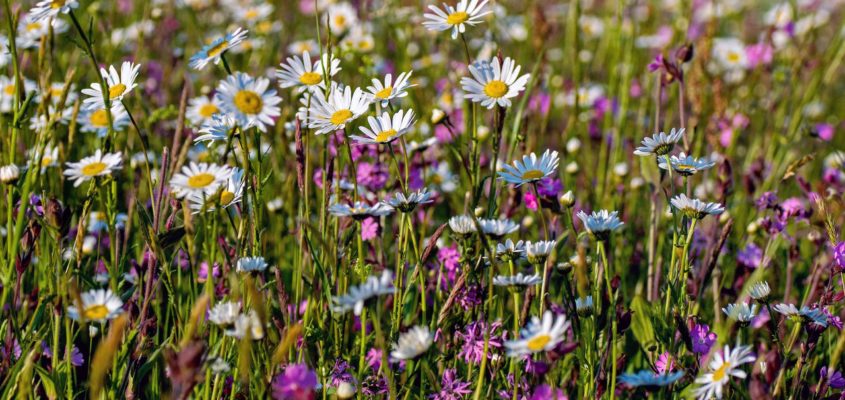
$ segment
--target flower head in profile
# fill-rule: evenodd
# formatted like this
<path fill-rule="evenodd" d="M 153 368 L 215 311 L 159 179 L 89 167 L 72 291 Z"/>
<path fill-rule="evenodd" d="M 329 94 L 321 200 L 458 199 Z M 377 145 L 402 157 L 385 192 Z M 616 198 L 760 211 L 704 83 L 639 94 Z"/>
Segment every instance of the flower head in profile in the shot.
<path fill-rule="evenodd" d="M 138 77 L 141 65 L 128 62 L 123 62 L 119 72 L 114 66 L 110 66 L 108 70 L 101 68 L 100 73 L 105 80 L 108 91 L 108 97 L 111 104 L 119 103 L 123 100 L 124 96 L 133 90 L 137 85 L 136 80 Z M 83 104 L 86 109 L 95 110 L 106 109 L 101 84 L 99 81 L 91 84 L 89 88 L 81 90 L 87 97 L 83 100 Z"/>
<path fill-rule="evenodd" d="M 496 56 L 489 61 L 478 61 L 468 67 L 471 76 L 461 78 L 461 85 L 466 97 L 486 108 L 491 109 L 497 105 L 501 107 L 510 107 L 512 98 L 517 97 L 522 90 L 523 92 L 531 74 L 520 75 L 521 67 L 508 57 L 501 62 Z"/>
<path fill-rule="evenodd" d="M 76 9 L 79 4 L 77 0 L 41 0 L 27 13 L 27 17 L 34 21 L 41 21 L 50 19 L 56 17 L 59 13 L 68 14 L 72 9 Z"/>
<path fill-rule="evenodd" d="M 428 326 L 414 326 L 408 331 L 400 335 L 397 343 L 393 345 L 393 350 L 391 353 L 391 357 L 396 360 L 408 360 L 413 359 L 426 352 L 433 342 L 434 336 L 429 330 Z"/>
<path fill-rule="evenodd" d="M 593 312 L 594 304 L 592 296 L 587 296 L 583 298 L 578 298 L 575 300 L 576 312 L 580 315 L 584 316 L 585 315 L 589 315 Z"/>
<path fill-rule="evenodd" d="M 682 152 L 677 156 L 670 156 L 668 165 L 665 159 L 661 159 L 658 164 L 659 168 L 666 170 L 668 170 L 670 164 L 673 171 L 683 176 L 690 176 L 700 171 L 711 168 L 715 165 L 715 162 L 702 158 L 696 158 L 683 152 Z"/>
<path fill-rule="evenodd" d="M 635 155 L 644 156 L 649 156 L 653 155 L 658 156 L 663 156 L 671 152 L 677 142 L 681 140 L 684 133 L 684 129 L 676 130 L 673 128 L 669 134 L 662 132 L 654 134 L 653 136 L 644 138 L 642 142 L 642 146 L 638 147 L 634 152 Z"/>
<path fill-rule="evenodd" d="M 524 184 L 535 182 L 555 173 L 558 168 L 559 162 L 558 152 L 554 151 L 546 150 L 538 160 L 535 153 L 523 156 L 522 160 L 515 160 L 512 165 L 504 165 L 503 170 L 498 172 L 498 178 L 510 184 L 514 184 L 518 187 Z"/>
<path fill-rule="evenodd" d="M 387 107 L 391 100 L 408 96 L 407 89 L 416 85 L 410 83 L 409 80 L 413 71 L 399 73 L 394 82 L 392 74 L 387 74 L 383 81 L 376 79 L 372 79 L 372 86 L 367 87 L 368 94 L 370 95 L 373 102 L 380 102 L 381 107 Z"/>
<path fill-rule="evenodd" d="M 345 313 L 353 309 L 354 315 L 360 316 L 366 301 L 379 296 L 387 294 L 391 294 L 395 292 L 395 288 L 393 284 L 393 276 L 392 272 L 388 270 L 384 270 L 380 276 L 369 276 L 363 284 L 350 287 L 346 294 L 332 298 L 332 311 L 339 313 Z"/>
<path fill-rule="evenodd" d="M 750 304 L 746 302 L 740 302 L 742 303 L 728 304 L 726 307 L 722 308 L 723 313 L 731 319 L 743 324 L 748 324 L 757 314 L 757 304 Z"/>
<path fill-rule="evenodd" d="M 451 217 L 448 222 L 449 226 L 453 233 L 463 238 L 465 238 L 473 234 L 477 231 L 476 225 L 471 217 L 464 215 L 460 215 Z"/>
<path fill-rule="evenodd" d="M 670 202 L 674 207 L 688 217 L 695 219 L 701 219 L 708 215 L 718 215 L 725 211 L 723 206 L 717 203 L 706 202 L 693 198 L 689 198 L 683 193 L 672 198 Z"/>
<path fill-rule="evenodd" d="M 69 179 L 74 181 L 74 186 L 77 187 L 83 183 L 99 176 L 107 176 L 122 168 L 122 153 L 107 153 L 103 154 L 101 150 L 97 149 L 94 155 L 84 158 L 77 162 L 68 162 L 64 174 Z"/>
<path fill-rule="evenodd" d="M 729 381 L 733 377 L 741 379 L 745 379 L 748 374 L 739 367 L 743 364 L 753 362 L 756 358 L 749 346 L 738 346 L 732 349 L 726 344 L 723 353 L 716 353 L 708 365 L 705 373 L 694 380 L 700 386 L 694 390 L 694 394 L 700 399 L 722 398 L 724 387 Z"/>
<path fill-rule="evenodd" d="M 507 235 L 517 231 L 520 225 L 509 219 L 505 219 L 501 220 L 497 219 L 480 219 L 479 224 L 483 233 L 495 239 L 500 239 Z"/>
<path fill-rule="evenodd" d="M 227 327 L 234 324 L 240 314 L 241 307 L 240 303 L 227 301 L 216 303 L 210 311 L 209 309 L 207 318 L 209 322 L 222 327 Z"/>
<path fill-rule="evenodd" d="M 484 9 L 489 0 L 460 0 L 456 7 L 443 3 L 443 10 L 433 5 L 429 5 L 429 9 L 433 12 L 423 14 L 426 20 L 422 23 L 428 30 L 437 31 L 442 31 L 451 30 L 451 35 L 452 39 L 456 39 L 459 33 L 464 34 L 467 25 L 473 26 L 481 22 L 482 17 L 492 12 Z"/>
<path fill-rule="evenodd" d="M 381 116 L 374 117 L 372 116 L 368 117 L 369 127 L 365 126 L 359 127 L 364 135 L 352 135 L 349 137 L 357 143 L 366 144 L 390 144 L 404 135 L 412 128 L 415 122 L 414 110 L 408 110 L 400 110 L 391 116 L 387 111 L 383 112 Z"/>
<path fill-rule="evenodd" d="M 601 210 L 597 212 L 593 212 L 589 215 L 582 211 L 579 211 L 576 215 L 582 222 L 585 229 L 598 240 L 607 240 L 611 232 L 615 231 L 622 227 L 624 224 L 618 217 L 618 211 L 614 211 L 610 212 L 606 210 Z"/>
<path fill-rule="evenodd" d="M 548 241 L 541 241 L 533 242 L 528 240 L 525 244 L 525 249 L 526 257 L 530 263 L 538 265 L 543 265 L 555 247 L 557 241 L 552 240 Z"/>
<path fill-rule="evenodd" d="M 189 61 L 189 66 L 197 70 L 205 68 L 209 63 L 218 64 L 222 57 L 224 52 L 240 44 L 246 37 L 248 32 L 239 27 L 235 30 L 215 39 L 206 45 L 199 51 L 192 56 Z"/>
<path fill-rule="evenodd" d="M 295 87 L 299 93 L 309 89 L 318 89 L 325 79 L 324 73 L 327 73 L 330 79 L 340 71 L 340 60 L 332 56 L 329 62 L 329 54 L 324 54 L 321 59 L 317 59 L 312 62 L 311 56 L 307 51 L 303 51 L 301 58 L 295 55 L 287 58 L 285 63 L 280 65 L 281 69 L 276 71 L 276 76 L 279 81 L 280 87 L 285 88 Z"/>
<path fill-rule="evenodd" d="M 421 189 L 407 194 L 400 192 L 396 192 L 394 196 L 388 199 L 386 203 L 390 206 L 404 213 L 408 213 L 414 210 L 419 205 L 428 204 L 434 201 L 433 198 L 435 192 L 428 191 L 425 187 Z"/>
<path fill-rule="evenodd" d="M 68 317 L 74 320 L 83 320 L 94 322 L 101 322 L 116 318 L 122 311 L 123 301 L 109 289 L 99 289 L 95 290 L 91 290 L 80 295 L 81 301 L 80 308 L 75 305 L 67 307 Z"/>
<path fill-rule="evenodd" d="M 248 312 L 239 314 L 229 329 L 224 330 L 224 334 L 238 339 L 242 339 L 248 337 L 254 340 L 259 340 L 263 338 L 265 333 L 264 328 L 258 315 L 254 310 L 249 310 Z"/>
<path fill-rule="evenodd" d="M 503 243 L 497 243 L 496 248 L 496 256 L 505 261 L 514 260 L 518 259 L 524 253 L 525 247 L 524 242 L 521 240 L 514 242 L 510 239 L 508 239 Z"/>
<path fill-rule="evenodd" d="M 782 303 L 772 307 L 777 312 L 789 318 L 801 319 L 822 328 L 827 328 L 829 320 L 827 316 L 821 308 L 812 308 L 804 306 L 799 309 L 794 304 Z"/>
<path fill-rule="evenodd" d="M 521 332 L 519 338 L 507 341 L 503 344 L 508 350 L 508 356 L 515 357 L 537 353 L 543 351 L 548 351 L 553 349 L 566 338 L 566 333 L 570 326 L 570 323 L 564 315 L 555 315 L 550 311 L 546 310 L 541 319 L 535 316 Z"/>
<path fill-rule="evenodd" d="M 752 299 L 762 302 L 766 302 L 768 300 L 771 290 L 769 285 L 767 281 L 757 282 L 758 283 L 753 284 L 749 290 L 749 294 Z"/>
<path fill-rule="evenodd" d="M 246 74 L 237 72 L 219 83 L 215 96 L 220 105 L 222 111 L 236 119 L 242 128 L 253 123 L 260 131 L 264 132 L 275 123 L 274 118 L 280 117 L 280 109 L 278 105 L 282 100 L 274 89 L 269 88 L 270 83 L 268 79 L 262 77 L 254 78 Z"/>
<path fill-rule="evenodd" d="M 542 278 L 539 274 L 525 275 L 520 272 L 515 275 L 507 276 L 500 275 L 493 278 L 493 283 L 495 286 L 512 287 L 521 287 L 536 286 L 542 282 Z"/>
<path fill-rule="evenodd" d="M 210 143 L 217 142 L 227 142 L 236 131 L 234 129 L 239 128 L 245 130 L 254 126 L 254 121 L 248 121 L 246 125 L 242 125 L 236 117 L 228 114 L 218 113 L 213 116 L 210 121 L 204 124 L 199 130 L 200 135 L 194 138 L 194 143 L 206 142 Z"/>
<path fill-rule="evenodd" d="M 393 212 L 393 207 L 385 203 L 378 203 L 371 205 L 361 202 L 357 202 L 352 205 L 341 203 L 336 203 L 331 205 L 328 210 L 331 214 L 337 217 L 350 217 L 357 220 L 362 220 L 368 217 L 378 217 L 388 215 Z"/>
<path fill-rule="evenodd" d="M 238 272 L 261 272 L 265 270 L 268 265 L 264 258 L 259 256 L 260 257 L 243 257 L 238 259 L 236 267 Z"/>

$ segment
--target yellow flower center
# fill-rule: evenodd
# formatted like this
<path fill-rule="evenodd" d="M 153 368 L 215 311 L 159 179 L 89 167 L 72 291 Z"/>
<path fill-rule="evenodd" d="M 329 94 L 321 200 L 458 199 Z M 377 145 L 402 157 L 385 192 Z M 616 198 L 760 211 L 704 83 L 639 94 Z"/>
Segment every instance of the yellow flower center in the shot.
<path fill-rule="evenodd" d="M 225 190 L 221 192 L 220 197 L 220 204 L 223 205 L 227 205 L 231 203 L 234 199 L 235 198 L 235 194 L 229 191 Z"/>
<path fill-rule="evenodd" d="M 504 82 L 497 80 L 492 80 L 485 85 L 484 89 L 484 93 L 488 96 L 494 98 L 500 98 L 507 94 L 508 90 L 508 86 Z"/>
<path fill-rule="evenodd" d="M 65 0 L 53 0 L 51 3 L 51 8 L 56 9 L 60 8 L 64 6 L 66 2 Z"/>
<path fill-rule="evenodd" d="M 390 129 L 392 130 L 387 130 L 379 133 L 376 137 L 375 140 L 378 142 L 383 143 L 391 141 L 397 134 L 396 130 Z"/>
<path fill-rule="evenodd" d="M 260 96 L 253 91 L 245 90 L 240 90 L 234 97 L 234 104 L 240 111 L 246 114 L 259 114 L 263 107 L 263 102 Z"/>
<path fill-rule="evenodd" d="M 5 86 L 4 90 L 5 94 L 10 95 L 10 96 L 15 94 L 15 88 L 13 84 L 11 84 L 6 86 Z"/>
<path fill-rule="evenodd" d="M 119 83 L 115 85 L 114 85 L 109 88 L 109 97 L 110 99 L 114 99 L 122 95 L 123 95 L 127 88 L 123 83 Z"/>
<path fill-rule="evenodd" d="M 219 111 L 218 107 L 212 103 L 206 103 L 200 107 L 199 112 L 200 115 L 205 118 L 209 118 Z"/>
<path fill-rule="evenodd" d="M 106 164 L 102 162 L 94 162 L 81 167 L 81 173 L 86 176 L 92 177 L 97 175 L 103 172 L 106 168 Z"/>
<path fill-rule="evenodd" d="M 463 11 L 457 11 L 447 16 L 446 23 L 452 25 L 456 25 L 465 22 L 469 19 L 469 15 Z"/>
<path fill-rule="evenodd" d="M 108 117 L 106 109 L 101 109 L 92 113 L 89 118 L 89 122 L 96 127 L 106 127 L 108 124 Z"/>
<path fill-rule="evenodd" d="M 530 180 L 537 180 L 543 178 L 545 175 L 542 171 L 538 170 L 529 170 L 525 172 L 524 172 L 522 176 L 522 179 L 527 181 Z"/>
<path fill-rule="evenodd" d="M 329 121 L 334 125 L 339 125 L 343 124 L 351 118 L 353 114 L 350 110 L 346 109 L 342 109 L 333 113 Z"/>
<path fill-rule="evenodd" d="M 312 72 L 305 72 L 299 77 L 300 82 L 306 85 L 315 85 L 319 83 L 322 79 L 319 73 Z"/>
<path fill-rule="evenodd" d="M 255 19 L 259 14 L 257 10 L 253 8 L 253 9 L 248 10 L 244 15 L 245 19 L 250 20 Z"/>
<path fill-rule="evenodd" d="M 738 53 L 734 52 L 729 52 L 727 56 L 728 61 L 733 62 L 738 62 L 740 58 L 740 56 Z"/>
<path fill-rule="evenodd" d="M 103 305 L 95 305 L 88 307 L 83 311 L 83 315 L 85 319 L 92 320 L 101 320 L 107 317 L 109 313 L 109 311 L 107 307 Z"/>
<path fill-rule="evenodd" d="M 528 349 L 534 352 L 536 352 L 544 349 L 547 344 L 551 341 L 551 337 L 546 334 L 542 334 L 532 338 L 528 340 L 526 344 Z"/>
<path fill-rule="evenodd" d="M 41 24 L 38 22 L 31 22 L 26 25 L 26 30 L 30 32 L 37 30 L 41 28 Z"/>
<path fill-rule="evenodd" d="M 189 187 L 197 189 L 206 187 L 215 181 L 215 175 L 208 173 L 200 173 L 190 177 L 187 182 Z"/>
<path fill-rule="evenodd" d="M 228 41 L 224 40 L 219 43 L 211 48 L 207 51 L 208 57 L 214 57 L 220 55 L 228 46 Z"/>
<path fill-rule="evenodd" d="M 48 167 L 53 161 L 51 157 L 45 156 L 42 158 L 41 165 L 43 167 Z"/>
<path fill-rule="evenodd" d="M 731 364 L 730 363 L 730 362 L 725 361 L 719 368 L 714 371 L 713 376 L 713 381 L 719 381 L 725 378 L 727 370 L 729 369 Z"/>
<path fill-rule="evenodd" d="M 262 33 L 266 33 L 270 32 L 273 26 L 273 24 L 269 21 L 261 21 L 257 26 L 257 28 L 258 32 Z"/>
<path fill-rule="evenodd" d="M 375 92 L 375 97 L 379 99 L 387 99 L 392 93 L 393 88 L 391 87 L 386 87 L 376 93 Z"/>
<path fill-rule="evenodd" d="M 336 25 L 341 27 L 345 26 L 346 21 L 346 17 L 343 15 L 337 15 L 336 17 L 335 15 L 334 21 Z"/>

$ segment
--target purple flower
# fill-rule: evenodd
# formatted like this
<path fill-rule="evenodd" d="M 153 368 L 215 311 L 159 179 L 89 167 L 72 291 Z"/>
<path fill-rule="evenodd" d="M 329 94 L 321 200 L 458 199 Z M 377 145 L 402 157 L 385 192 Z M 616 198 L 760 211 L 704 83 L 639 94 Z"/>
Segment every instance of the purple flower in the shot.
<path fill-rule="evenodd" d="M 705 324 L 696 324 L 691 331 L 693 352 L 697 354 L 705 354 L 709 353 L 710 349 L 716 341 L 717 335 L 709 330 L 709 326 Z"/>
<path fill-rule="evenodd" d="M 841 389 L 845 388 L 845 379 L 839 371 L 832 370 L 828 372 L 827 367 L 822 367 L 820 371 L 820 380 L 824 381 L 826 379 L 829 387 L 836 389 Z"/>
<path fill-rule="evenodd" d="M 457 337 L 461 339 L 463 343 L 458 355 L 464 359 L 466 363 L 478 364 L 481 362 L 484 352 L 485 335 L 489 328 L 488 358 L 492 358 L 494 351 L 502 347 L 502 337 L 494 333 L 501 327 L 501 323 L 497 321 L 491 324 L 484 321 L 477 321 L 468 324 L 463 332 L 456 332 Z"/>
<path fill-rule="evenodd" d="M 360 162 L 357 166 L 357 175 L 358 184 L 366 188 L 371 191 L 375 192 L 383 188 L 390 177 L 386 166 L 379 163 L 373 164 L 365 162 Z"/>
<path fill-rule="evenodd" d="M 527 208 L 533 211 L 536 211 L 538 207 L 538 203 L 537 199 L 532 192 L 528 191 L 524 192 L 523 193 L 523 201 Z"/>
<path fill-rule="evenodd" d="M 470 388 L 471 382 L 466 382 L 456 379 L 456 369 L 446 369 L 443 373 L 441 380 L 441 388 L 440 392 L 430 395 L 429 398 L 435 400 L 457 400 L 472 392 Z"/>
<path fill-rule="evenodd" d="M 376 219 L 371 217 L 367 217 L 362 221 L 361 226 L 361 230 L 362 240 L 367 241 L 371 240 L 379 236 L 380 226 Z"/>
<path fill-rule="evenodd" d="M 776 194 L 772 192 L 766 192 L 761 195 L 761 197 L 756 200 L 755 204 L 758 209 L 771 209 L 776 207 L 778 203 L 778 198 Z"/>
<path fill-rule="evenodd" d="M 84 358 L 78 347 L 73 344 L 71 352 L 71 364 L 78 367 L 84 364 Z M 42 351 L 43 355 L 48 358 L 52 358 L 53 354 L 51 350 L 46 341 L 41 342 Z"/>
<path fill-rule="evenodd" d="M 556 198 L 563 189 L 563 185 L 560 179 L 550 177 L 546 177 L 539 181 L 537 185 L 537 192 L 539 196 L 545 197 Z"/>
<path fill-rule="evenodd" d="M 446 247 L 442 247 L 438 250 L 437 259 L 443 266 L 445 272 L 443 281 L 442 283 L 445 289 L 451 286 L 451 282 L 454 282 L 460 269 L 460 254 L 456 243 L 454 243 L 450 246 Z"/>
<path fill-rule="evenodd" d="M 465 311 L 481 305 L 485 297 L 485 291 L 478 285 L 469 285 L 464 287 L 457 293 L 457 301 Z"/>
<path fill-rule="evenodd" d="M 753 68 L 759 65 L 771 64 L 773 57 L 773 48 L 769 45 L 765 43 L 759 43 L 747 46 L 745 50 L 749 68 Z"/>
<path fill-rule="evenodd" d="M 833 254 L 835 264 L 841 269 L 845 268 L 845 241 L 838 243 L 834 248 L 834 256 Z"/>
<path fill-rule="evenodd" d="M 278 375 L 273 379 L 271 389 L 273 398 L 279 400 L 311 400 L 315 398 L 315 390 L 318 384 L 317 375 L 304 364 L 292 364 L 287 366 L 282 374 Z"/>
<path fill-rule="evenodd" d="M 209 267 L 208 262 L 204 261 L 200 264 L 197 276 L 197 281 L 202 283 L 206 281 L 208 277 L 208 273 Z M 217 278 L 221 276 L 220 267 L 219 269 L 219 264 L 215 263 L 212 269 L 212 274 L 213 278 Z"/>
<path fill-rule="evenodd" d="M 744 249 L 739 251 L 737 255 L 737 262 L 744 267 L 753 269 L 758 267 L 762 262 L 763 253 L 761 249 L 753 243 L 749 243 Z"/>
<path fill-rule="evenodd" d="M 568 398 L 561 389 L 555 389 L 546 384 L 542 384 L 534 388 L 533 394 L 529 397 L 529 400 L 567 400 Z"/>
<path fill-rule="evenodd" d="M 826 123 L 820 123 L 815 126 L 815 131 L 819 138 L 825 141 L 832 141 L 835 131 L 834 125 Z"/>
<path fill-rule="evenodd" d="M 345 360 L 341 359 L 337 359 L 332 369 L 330 376 L 331 386 L 336 387 L 342 383 L 349 382 L 354 382 L 355 380 L 351 373 L 349 371 L 349 364 Z"/>
<path fill-rule="evenodd" d="M 388 388 L 384 378 L 380 376 L 371 375 L 365 378 L 361 386 L 361 390 L 363 395 L 370 397 L 376 396 L 382 394 L 388 393 Z"/>

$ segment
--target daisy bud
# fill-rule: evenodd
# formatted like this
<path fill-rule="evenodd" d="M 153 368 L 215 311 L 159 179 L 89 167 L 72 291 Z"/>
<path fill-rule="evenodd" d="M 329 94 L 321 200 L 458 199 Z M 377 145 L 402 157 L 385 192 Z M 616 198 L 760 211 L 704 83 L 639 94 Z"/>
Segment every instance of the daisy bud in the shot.
<path fill-rule="evenodd" d="M 629 168 L 627 164 L 623 162 L 620 162 L 615 165 L 613 169 L 614 174 L 615 174 L 620 177 L 623 177 L 627 175 L 629 171 Z"/>
<path fill-rule="evenodd" d="M 645 183 L 644 179 L 641 177 L 635 177 L 631 179 L 630 184 L 630 188 L 634 190 L 641 188 Z"/>
<path fill-rule="evenodd" d="M 568 164 L 567 164 L 565 168 L 565 172 L 569 174 L 575 174 L 579 171 L 579 167 L 577 163 L 578 162 L 573 161 Z"/>
<path fill-rule="evenodd" d="M 526 228 L 527 228 L 533 225 L 534 221 L 534 218 L 531 216 L 525 216 L 521 222 L 521 225 Z"/>
<path fill-rule="evenodd" d="M 574 193 L 570 190 L 560 196 L 558 200 L 559 200 L 560 205 L 565 207 L 570 208 L 574 205 L 575 201 Z"/>
<path fill-rule="evenodd" d="M 756 232 L 759 228 L 759 224 L 757 221 L 753 221 L 748 225 L 746 230 L 748 234 L 752 234 Z"/>
<path fill-rule="evenodd" d="M 20 175 L 20 171 L 18 167 L 14 164 L 10 164 L 2 167 L 0 167 L 0 182 L 6 184 L 13 185 L 18 179 Z"/>
<path fill-rule="evenodd" d="M 337 386 L 336 393 L 339 399 L 349 399 L 354 396 L 356 392 L 356 388 L 351 383 L 347 382 L 342 382 Z"/>
<path fill-rule="evenodd" d="M 479 141 L 483 141 L 487 139 L 488 138 L 490 133 L 490 129 L 486 126 L 482 126 L 484 125 L 478 127 L 477 132 L 477 137 Z"/>
<path fill-rule="evenodd" d="M 484 214 L 484 208 L 482 207 L 476 207 L 474 211 L 474 215 L 477 217 L 482 217 Z"/>
<path fill-rule="evenodd" d="M 570 154 L 575 153 L 579 151 L 581 147 L 581 141 L 577 138 L 572 138 L 567 141 L 566 146 L 566 151 Z"/>
<path fill-rule="evenodd" d="M 446 113 L 442 110 L 436 108 L 432 110 L 431 119 L 431 123 L 436 125 L 437 124 L 441 123 L 446 117 Z"/>

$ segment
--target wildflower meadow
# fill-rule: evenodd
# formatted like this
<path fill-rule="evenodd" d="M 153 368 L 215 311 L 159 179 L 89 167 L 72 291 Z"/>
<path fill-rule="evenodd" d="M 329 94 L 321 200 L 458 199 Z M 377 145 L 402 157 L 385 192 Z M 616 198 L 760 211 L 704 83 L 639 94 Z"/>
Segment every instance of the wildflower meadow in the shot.
<path fill-rule="evenodd" d="M 533 400 L 596 399 L 845 399 L 843 312 L 845 305 L 845 0 L 0 0 L 0 392 L 3 399 L 472 399 Z"/>

